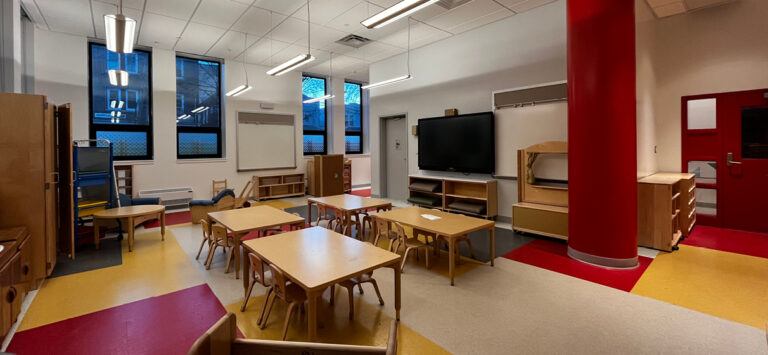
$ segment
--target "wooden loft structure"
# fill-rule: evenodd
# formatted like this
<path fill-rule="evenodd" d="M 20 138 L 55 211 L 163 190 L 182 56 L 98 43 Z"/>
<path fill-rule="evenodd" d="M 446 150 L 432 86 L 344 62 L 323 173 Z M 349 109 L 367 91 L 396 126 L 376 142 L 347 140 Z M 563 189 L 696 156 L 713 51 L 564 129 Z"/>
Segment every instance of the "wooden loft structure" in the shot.
<path fill-rule="evenodd" d="M 534 173 L 533 168 L 537 160 L 544 154 L 559 154 L 568 155 L 567 142 L 557 141 L 550 141 L 530 146 L 518 151 L 518 203 L 513 206 L 513 230 L 547 236 L 560 239 L 568 239 L 568 190 L 567 183 L 550 181 L 537 178 Z"/>

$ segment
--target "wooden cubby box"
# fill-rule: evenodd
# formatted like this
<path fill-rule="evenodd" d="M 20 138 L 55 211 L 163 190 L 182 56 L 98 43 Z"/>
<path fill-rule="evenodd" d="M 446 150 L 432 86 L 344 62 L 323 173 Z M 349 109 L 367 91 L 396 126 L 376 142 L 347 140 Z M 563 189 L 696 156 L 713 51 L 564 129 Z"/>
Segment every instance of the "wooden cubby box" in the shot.
<path fill-rule="evenodd" d="M 253 198 L 257 201 L 265 199 L 295 196 L 303 196 L 305 193 L 305 181 L 303 172 L 296 174 L 273 175 L 267 176 L 254 176 L 253 178 L 256 185 Z"/>
<path fill-rule="evenodd" d="M 657 173 L 639 180 L 638 185 L 638 245 L 668 251 L 673 251 L 681 238 L 689 234 L 696 220 L 695 205 L 695 178 L 693 174 L 668 173 Z"/>
<path fill-rule="evenodd" d="M 484 218 L 492 218 L 496 217 L 498 212 L 497 193 L 497 180 L 480 180 L 419 176 L 409 176 L 409 202 L 416 204 L 420 204 L 413 198 L 439 199 L 439 203 L 433 206 L 429 205 L 422 206 L 436 208 L 446 211 L 454 212 L 476 216 Z M 475 205 L 482 206 L 484 211 L 480 212 L 475 212 L 449 207 L 455 202 L 463 202 Z M 433 191 L 425 191 L 413 188 L 414 183 L 428 183 L 437 184 L 437 188 Z"/>

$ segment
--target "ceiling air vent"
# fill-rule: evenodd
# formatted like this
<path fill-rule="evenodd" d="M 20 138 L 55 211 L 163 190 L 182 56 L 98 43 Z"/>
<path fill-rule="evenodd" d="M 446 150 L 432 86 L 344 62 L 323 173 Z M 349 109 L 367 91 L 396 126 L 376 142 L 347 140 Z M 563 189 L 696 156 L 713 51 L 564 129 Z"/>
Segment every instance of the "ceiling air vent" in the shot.
<path fill-rule="evenodd" d="M 439 0 L 436 4 L 448 10 L 450 10 L 457 7 L 472 1 L 473 0 Z"/>
<path fill-rule="evenodd" d="M 360 36 L 354 34 L 350 34 L 336 41 L 336 43 L 349 46 L 355 48 L 359 48 L 372 41 L 370 39 Z"/>

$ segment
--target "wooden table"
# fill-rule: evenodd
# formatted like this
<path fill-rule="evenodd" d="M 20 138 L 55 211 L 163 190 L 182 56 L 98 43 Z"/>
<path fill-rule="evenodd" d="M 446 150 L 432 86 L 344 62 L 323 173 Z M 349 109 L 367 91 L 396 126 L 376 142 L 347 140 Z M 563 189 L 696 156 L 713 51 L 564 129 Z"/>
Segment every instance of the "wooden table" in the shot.
<path fill-rule="evenodd" d="M 131 206 L 113 208 L 100 211 L 93 214 L 94 242 L 97 249 L 99 248 L 99 225 L 101 220 L 116 219 L 127 219 L 128 229 L 128 240 L 129 252 L 132 251 L 134 243 L 134 230 L 135 232 L 134 219 L 138 217 L 157 215 L 160 220 L 161 230 L 161 238 L 164 242 L 165 226 L 165 206 L 159 205 L 135 205 Z"/>
<path fill-rule="evenodd" d="M 394 271 L 395 299 L 396 319 L 400 320 L 401 296 L 401 275 L 399 265 L 401 259 L 399 255 L 377 247 L 369 243 L 359 241 L 321 227 L 313 227 L 268 237 L 244 241 L 243 258 L 247 252 L 253 252 L 268 264 L 273 264 L 282 269 L 290 280 L 306 290 L 308 299 L 308 331 L 310 340 L 315 340 L 317 324 L 317 300 L 327 288 L 338 283 L 382 267 L 391 267 Z M 244 275 L 245 287 L 249 276 L 249 263 L 245 263 Z"/>
<path fill-rule="evenodd" d="M 348 231 L 351 236 L 351 215 L 367 211 L 371 209 L 386 208 L 391 210 L 392 206 L 390 202 L 382 200 L 348 194 L 342 194 L 331 196 L 314 198 L 308 198 L 308 220 L 311 225 L 312 221 L 312 204 L 315 204 L 333 208 L 341 212 L 343 215 L 345 225 L 344 232 Z"/>
<path fill-rule="evenodd" d="M 449 249 L 449 274 L 451 285 L 454 286 L 455 258 L 456 239 L 471 232 L 486 229 L 490 230 L 490 264 L 494 267 L 495 247 L 495 222 L 477 218 L 414 206 L 377 213 L 375 216 L 392 222 L 396 222 L 437 234 L 438 235 L 448 239 Z M 441 219 L 431 220 L 421 216 L 424 214 L 440 217 Z"/>
<path fill-rule="evenodd" d="M 304 218 L 267 205 L 262 205 L 246 208 L 236 209 L 221 211 L 209 212 L 208 216 L 212 221 L 221 225 L 233 232 L 235 241 L 234 253 L 235 273 L 236 278 L 239 278 L 239 273 L 241 265 L 240 258 L 240 250 L 241 238 L 246 234 L 252 231 L 260 230 L 288 225 L 299 225 L 304 226 Z M 246 277 L 243 282 L 246 287 L 248 282 Z"/>

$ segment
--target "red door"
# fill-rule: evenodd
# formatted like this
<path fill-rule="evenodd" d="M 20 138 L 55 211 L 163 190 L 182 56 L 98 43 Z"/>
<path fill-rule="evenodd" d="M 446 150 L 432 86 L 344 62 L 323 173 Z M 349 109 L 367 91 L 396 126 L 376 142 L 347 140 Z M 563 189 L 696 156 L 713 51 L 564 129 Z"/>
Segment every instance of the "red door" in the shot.
<path fill-rule="evenodd" d="M 768 209 L 763 201 L 768 201 L 768 89 L 692 96 L 682 98 L 683 117 L 682 144 L 683 170 L 697 175 L 697 221 L 702 224 L 759 232 L 768 232 Z"/>

